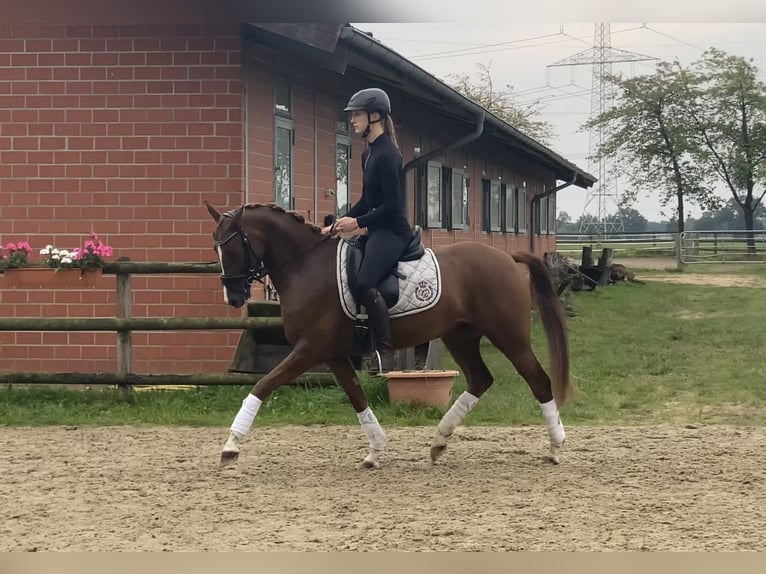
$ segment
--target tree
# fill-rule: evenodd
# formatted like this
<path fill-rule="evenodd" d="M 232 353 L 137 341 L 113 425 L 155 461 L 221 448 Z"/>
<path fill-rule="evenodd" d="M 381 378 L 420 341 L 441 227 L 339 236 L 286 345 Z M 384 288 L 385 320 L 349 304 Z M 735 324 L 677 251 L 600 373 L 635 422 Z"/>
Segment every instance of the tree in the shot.
<path fill-rule="evenodd" d="M 742 210 L 732 197 L 720 209 L 713 211 L 706 211 L 695 221 L 694 226 L 695 230 L 706 231 L 745 230 L 745 224 Z M 755 210 L 753 218 L 753 229 L 760 230 L 766 228 L 766 207 L 762 201 Z"/>
<path fill-rule="evenodd" d="M 646 231 L 648 222 L 644 216 L 634 208 L 621 208 L 620 213 L 623 224 L 624 231 L 628 233 L 637 233 Z"/>
<path fill-rule="evenodd" d="M 447 76 L 448 81 L 453 88 L 464 96 L 480 105 L 493 114 L 528 136 L 542 143 L 547 144 L 552 140 L 554 133 L 553 126 L 545 120 L 540 119 L 540 106 L 539 102 L 523 105 L 516 103 L 512 86 L 506 85 L 499 90 L 492 79 L 491 62 L 487 64 L 477 63 L 478 71 L 476 81 L 466 74 L 451 74 Z"/>
<path fill-rule="evenodd" d="M 752 61 L 738 56 L 731 56 L 712 47 L 704 53 L 700 61 L 696 62 L 690 75 L 688 115 L 692 118 L 699 144 L 694 154 L 700 162 L 710 167 L 724 183 L 730 192 L 734 201 L 742 211 L 745 230 L 750 231 L 754 229 L 756 211 L 766 193 L 766 85 L 758 79 L 759 70 Z M 756 253 L 754 235 L 749 232 L 747 239 L 749 253 Z"/>
<path fill-rule="evenodd" d="M 576 233 L 577 231 L 573 223 L 570 215 L 565 211 L 560 211 L 557 217 L 556 223 L 556 227 L 557 233 L 561 234 Z"/>
<path fill-rule="evenodd" d="M 712 192 L 707 174 L 694 160 L 695 142 L 691 138 L 686 117 L 689 106 L 686 74 L 677 63 L 660 62 L 657 66 L 654 74 L 625 78 L 621 76 L 608 75 L 605 79 L 617 88 L 614 104 L 610 109 L 585 123 L 581 130 L 603 128 L 607 135 L 596 151 L 596 157 L 614 157 L 632 184 L 633 190 L 622 198 L 625 205 L 635 200 L 638 189 L 654 189 L 659 194 L 662 207 L 675 202 L 675 219 L 679 232 L 684 232 L 684 208 L 686 200 L 711 209 L 720 200 Z"/>

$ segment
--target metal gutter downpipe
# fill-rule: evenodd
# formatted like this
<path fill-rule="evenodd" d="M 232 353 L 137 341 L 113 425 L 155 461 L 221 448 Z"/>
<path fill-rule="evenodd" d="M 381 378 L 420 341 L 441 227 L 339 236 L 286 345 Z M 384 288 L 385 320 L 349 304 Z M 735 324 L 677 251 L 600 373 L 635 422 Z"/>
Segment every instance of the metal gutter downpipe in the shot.
<path fill-rule="evenodd" d="M 406 164 L 403 168 L 401 185 L 403 190 L 407 190 L 407 176 L 408 172 L 426 163 L 433 158 L 444 154 L 452 150 L 463 146 L 478 139 L 482 135 L 484 128 L 485 114 L 482 110 L 476 120 L 476 125 L 474 131 L 451 143 L 441 148 L 434 150 L 423 156 L 417 157 Z M 415 207 L 417 210 L 417 202 L 415 197 Z"/>
<path fill-rule="evenodd" d="M 535 203 L 540 201 L 543 197 L 547 197 L 565 188 L 575 184 L 578 173 L 574 171 L 572 180 L 561 184 L 541 194 L 534 196 L 531 202 L 531 208 L 530 212 L 531 218 L 529 229 L 530 229 L 530 252 L 534 253 L 535 242 L 534 241 L 535 234 L 534 223 Z"/>

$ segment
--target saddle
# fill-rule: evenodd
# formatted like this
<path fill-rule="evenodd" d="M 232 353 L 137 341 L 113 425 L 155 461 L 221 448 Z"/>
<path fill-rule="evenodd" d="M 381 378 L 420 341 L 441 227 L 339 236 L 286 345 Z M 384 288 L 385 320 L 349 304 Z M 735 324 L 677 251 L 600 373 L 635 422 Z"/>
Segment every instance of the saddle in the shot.
<path fill-rule="evenodd" d="M 389 309 L 395 306 L 400 298 L 398 279 L 407 279 L 397 271 L 398 262 L 414 261 L 420 259 L 425 253 L 425 248 L 421 240 L 421 230 L 420 226 L 415 226 L 410 240 L 397 262 L 387 273 L 378 285 L 377 288 L 383 297 Z M 353 294 L 355 289 L 359 271 L 364 257 L 364 245 L 367 236 L 362 236 L 356 240 L 350 243 L 347 252 L 347 262 L 348 282 Z"/>

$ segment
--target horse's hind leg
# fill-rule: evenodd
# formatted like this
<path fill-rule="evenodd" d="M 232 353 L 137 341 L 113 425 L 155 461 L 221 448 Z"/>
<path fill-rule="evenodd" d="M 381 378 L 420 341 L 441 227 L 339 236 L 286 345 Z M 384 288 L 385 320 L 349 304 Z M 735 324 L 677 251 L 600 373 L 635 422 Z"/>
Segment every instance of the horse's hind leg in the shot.
<path fill-rule="evenodd" d="M 387 443 L 387 439 L 375 415 L 369 406 L 368 402 L 349 357 L 326 362 L 346 393 L 356 413 L 361 426 L 369 442 L 369 453 L 360 465 L 364 468 L 380 468 L 378 460 Z"/>
<path fill-rule="evenodd" d="M 442 339 L 446 347 L 458 365 L 463 371 L 467 380 L 467 390 L 459 396 L 438 424 L 436 432 L 431 448 L 431 458 L 434 462 L 443 454 L 447 447 L 447 440 L 469 412 L 474 408 L 482 394 L 492 385 L 493 379 L 480 354 L 480 343 L 482 334 L 470 326 L 463 326 L 445 335 Z"/>
<path fill-rule="evenodd" d="M 533 394 L 540 404 L 541 410 L 546 426 L 550 441 L 550 451 L 549 458 L 554 464 L 559 464 L 559 453 L 565 441 L 566 436 L 556 403 L 553 397 L 550 378 L 540 364 L 528 341 L 510 342 L 490 337 L 490 341 L 504 353 L 527 383 Z"/>

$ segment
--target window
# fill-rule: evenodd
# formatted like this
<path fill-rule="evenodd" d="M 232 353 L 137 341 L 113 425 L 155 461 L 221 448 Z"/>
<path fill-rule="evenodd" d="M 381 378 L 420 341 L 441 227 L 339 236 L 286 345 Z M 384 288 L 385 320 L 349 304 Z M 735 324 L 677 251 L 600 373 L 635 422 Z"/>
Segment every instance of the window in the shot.
<path fill-rule="evenodd" d="M 525 186 L 520 189 L 518 189 L 516 194 L 517 198 L 517 212 L 518 232 L 523 233 L 527 231 L 527 191 Z"/>
<path fill-rule="evenodd" d="M 275 114 L 287 117 L 292 117 L 292 95 L 291 84 L 286 78 L 280 77 L 275 77 L 275 92 L 274 96 L 275 104 Z"/>
<path fill-rule="evenodd" d="M 429 162 L 427 170 L 427 225 L 431 228 L 438 228 L 442 227 L 442 168 L 441 164 Z"/>
<path fill-rule="evenodd" d="M 292 148 L 294 141 L 294 137 L 292 117 L 292 92 L 290 82 L 282 77 L 276 77 L 274 87 L 275 116 L 274 177 L 274 202 L 286 209 L 294 209 L 294 200 L 292 190 Z"/>
<path fill-rule="evenodd" d="M 336 138 L 336 211 L 338 215 L 345 214 L 350 208 L 349 166 L 351 151 L 351 145 L 350 140 L 347 136 L 337 135 Z"/>
<path fill-rule="evenodd" d="M 517 191 L 515 188 L 503 184 L 503 189 L 504 211 L 503 231 L 510 233 L 516 232 L 518 228 L 517 214 L 518 212 L 516 195 Z"/>
<path fill-rule="evenodd" d="M 350 133 L 349 112 L 344 112 L 342 107 L 338 109 L 336 116 L 336 133 L 340 134 L 349 135 Z"/>
<path fill-rule="evenodd" d="M 496 180 L 482 179 L 483 231 L 501 231 L 502 209 L 502 189 L 500 181 Z"/>
<path fill-rule="evenodd" d="M 548 226 L 549 234 L 555 234 L 557 230 L 556 229 L 556 195 L 554 194 L 548 197 Z"/>
<path fill-rule="evenodd" d="M 537 199 L 535 202 L 535 209 L 533 214 L 534 218 L 535 231 L 537 234 L 544 235 L 548 234 L 549 230 L 549 197 L 543 197 Z"/>
<path fill-rule="evenodd" d="M 292 122 L 283 120 L 283 118 L 276 118 L 275 135 L 275 148 L 274 189 L 275 203 L 286 209 L 293 209 L 292 180 L 292 151 L 293 137 Z"/>
<path fill-rule="evenodd" d="M 468 181 L 463 170 L 452 170 L 451 177 L 451 188 L 450 192 L 451 202 L 451 229 L 467 229 L 469 224 L 468 217 Z"/>
<path fill-rule="evenodd" d="M 489 220 L 490 225 L 489 230 L 492 231 L 501 231 L 502 201 L 502 189 L 500 181 L 496 180 L 491 180 L 490 193 Z"/>

